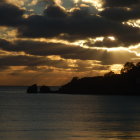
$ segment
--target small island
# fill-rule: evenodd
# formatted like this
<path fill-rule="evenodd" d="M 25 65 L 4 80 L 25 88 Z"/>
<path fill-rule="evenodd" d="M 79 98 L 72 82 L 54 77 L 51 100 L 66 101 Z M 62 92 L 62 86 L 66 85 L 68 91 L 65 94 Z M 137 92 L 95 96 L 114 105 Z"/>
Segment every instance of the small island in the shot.
<path fill-rule="evenodd" d="M 27 93 L 31 94 L 44 93 L 51 93 L 54 91 L 51 91 L 49 86 L 41 86 L 40 88 L 36 85 L 38 84 L 33 84 L 33 85 L 28 87 L 27 89 Z"/>
<path fill-rule="evenodd" d="M 73 78 L 70 82 L 65 85 L 64 85 L 57 91 L 54 93 L 71 94 L 84 94 L 103 95 L 140 95 L 140 62 L 139 62 L 135 64 L 132 62 L 126 62 L 120 72 L 120 74 L 115 74 L 115 73 L 111 71 L 107 73 L 103 76 L 89 77 L 82 78 L 80 79 L 76 77 Z M 39 89 L 42 89 L 43 93 L 52 93 L 51 90 L 50 91 L 48 87 L 43 87 Z"/>

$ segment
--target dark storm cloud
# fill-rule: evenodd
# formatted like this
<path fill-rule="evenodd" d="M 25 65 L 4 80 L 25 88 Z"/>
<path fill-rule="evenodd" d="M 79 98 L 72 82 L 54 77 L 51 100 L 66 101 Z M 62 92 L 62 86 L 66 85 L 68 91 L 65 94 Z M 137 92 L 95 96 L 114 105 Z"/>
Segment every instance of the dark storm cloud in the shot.
<path fill-rule="evenodd" d="M 139 19 L 140 17 L 140 9 L 139 8 L 135 9 L 127 10 L 129 9 L 123 8 L 108 8 L 106 9 L 101 12 L 100 11 L 100 15 L 104 17 L 112 20 L 121 21 L 126 21 L 132 19 Z"/>
<path fill-rule="evenodd" d="M 136 19 L 140 18 L 138 6 L 137 7 L 139 0 L 134 2 L 130 0 L 124 0 L 123 2 L 119 0 L 106 0 L 104 6 L 109 5 L 111 8 L 105 8 L 105 10 L 99 13 L 98 13 L 96 9 L 90 5 L 87 5 L 87 7 L 74 7 L 72 11 L 67 11 L 63 8 L 59 6 L 53 1 L 44 0 L 50 5 L 44 11 L 44 15 L 32 15 L 26 19 L 22 18 L 24 11 L 13 5 L 1 1 L 0 8 L 0 25 L 11 26 L 17 26 L 18 30 L 18 37 L 35 38 L 41 37 L 52 38 L 57 38 L 72 41 L 83 39 L 99 37 L 106 36 L 114 36 L 119 42 L 118 46 L 122 44 L 125 46 L 134 45 L 140 42 L 139 37 L 140 39 L 140 28 L 138 28 L 127 25 L 122 24 L 121 21 L 126 21 L 130 19 Z M 116 3 L 120 5 L 124 5 L 129 6 L 135 4 L 136 8 L 132 7 L 130 11 L 125 8 L 112 8 L 111 6 L 115 5 Z M 107 44 L 107 46 L 112 47 Z M 96 46 L 101 46 L 100 44 Z M 91 11 L 91 7 L 93 8 Z"/>
<path fill-rule="evenodd" d="M 97 66 L 96 65 L 91 67 L 91 63 L 88 62 L 88 59 L 94 59 L 97 55 L 93 57 L 92 56 L 88 57 L 86 55 L 93 55 L 93 51 L 88 50 L 88 51 L 85 55 L 84 50 L 85 51 L 83 48 L 77 47 L 71 47 L 73 46 L 67 47 L 63 44 L 47 43 L 23 41 L 14 42 L 13 44 L 5 40 L 0 40 L 0 49 L 11 52 L 19 52 L 21 51 L 35 56 L 22 55 L 18 55 L 14 56 L 15 55 L 9 56 L 11 55 L 6 56 L 2 55 L 0 57 L 0 64 L 1 70 L 5 70 L 9 68 L 11 66 L 27 66 L 26 70 L 33 70 L 35 71 L 40 69 L 36 66 L 51 66 L 56 68 L 69 69 L 76 71 L 81 72 L 92 70 L 105 70 L 109 67 L 107 66 L 105 66 L 99 65 L 95 60 L 95 64 L 98 64 Z M 69 62 L 68 64 L 67 60 L 62 59 L 58 60 L 52 60 L 48 58 L 47 58 L 43 56 L 47 56 L 48 55 L 59 55 L 63 58 L 71 59 L 75 59 L 78 61 L 74 62 L 76 66 L 74 67 L 69 66 Z M 77 57 L 77 53 L 79 53 L 79 57 Z M 94 64 L 94 61 L 92 60 L 93 62 Z"/>
<path fill-rule="evenodd" d="M 34 66 L 41 65 L 45 63 L 45 60 L 44 59 L 36 58 L 38 57 L 26 56 L 22 56 L 18 55 L 20 56 L 16 55 L 18 56 L 0 56 L 0 66 Z"/>
<path fill-rule="evenodd" d="M 104 6 L 109 7 L 129 7 L 136 6 L 140 4 L 140 0 L 103 0 Z"/>
<path fill-rule="evenodd" d="M 3 68 L 3 70 L 8 68 L 10 66 L 27 66 L 32 68 L 38 66 L 52 66 L 58 68 L 63 68 L 65 69 L 70 68 L 67 63 L 63 60 L 51 60 L 43 57 L 27 56 L 19 55 L 15 55 L 17 56 L 0 56 L 0 66 L 2 70 Z"/>
<path fill-rule="evenodd" d="M 58 55 L 65 59 L 69 59 L 84 60 L 96 60 L 101 61 L 104 65 L 108 65 L 112 64 L 119 63 L 119 64 L 124 63 L 127 61 L 131 61 L 132 58 L 137 58 L 137 57 L 134 53 L 130 53 L 130 52 L 126 50 L 118 51 L 113 51 L 113 52 L 105 50 L 100 49 L 100 50 L 95 48 L 91 49 L 82 48 L 78 46 L 72 46 L 74 45 L 69 46 L 64 44 L 58 43 L 49 43 L 33 41 L 17 41 L 9 45 L 10 41 L 9 43 L 4 43 L 3 44 L 4 40 L 1 40 L 2 43 L 0 43 L 0 49 L 7 51 L 16 52 L 24 52 L 27 54 L 33 55 L 36 56 L 45 56 L 54 55 Z M 33 63 L 34 61 L 30 62 L 29 60 L 29 65 L 34 65 L 37 63 L 40 64 L 42 64 L 43 63 L 39 61 L 39 62 L 35 60 L 35 64 Z M 59 66 L 61 62 L 63 65 L 63 61 L 59 61 Z M 21 65 L 25 63 L 21 61 Z M 15 59 L 15 61 L 19 61 L 17 60 Z M 46 60 L 42 62 L 46 62 Z M 24 58 L 23 61 L 25 61 Z M 56 61 L 51 61 L 54 62 Z M 9 63 L 11 62 L 6 62 Z M 118 56 L 119 54 L 119 58 Z M 38 59 L 37 57 L 36 59 Z"/>
<path fill-rule="evenodd" d="M 112 20 L 107 20 L 109 19 L 94 14 L 94 15 L 89 13 L 88 10 L 82 9 L 83 8 L 74 10 L 70 13 L 65 11 L 61 8 L 59 6 L 53 5 L 54 6 L 49 6 L 49 8 L 45 10 L 44 15 L 42 16 L 37 15 L 31 16 L 26 20 L 26 24 L 25 25 L 18 28 L 20 38 L 21 37 L 28 37 L 32 38 L 43 37 L 49 38 L 50 37 L 56 37 L 66 39 L 71 41 L 71 40 L 73 36 L 73 40 L 85 39 L 89 37 L 111 36 L 115 36 L 121 42 L 128 45 L 135 44 L 139 43 L 140 33 L 140 29 L 135 27 L 133 27 L 126 25 L 121 24 L 123 23 L 116 22 Z M 58 16 L 56 16 L 56 13 L 58 13 Z"/>
<path fill-rule="evenodd" d="M 43 58 L 41 58 L 33 56 L 26 56 L 19 55 L 15 56 L 0 56 L 0 71 L 4 71 L 10 69 L 11 66 L 17 66 L 15 67 L 24 66 L 24 68 L 20 69 L 15 69 L 14 72 L 10 73 L 15 75 L 18 74 L 20 72 L 25 72 L 27 70 L 39 71 L 46 72 L 51 72 L 55 69 L 53 68 L 58 68 L 60 70 L 64 70 L 71 69 L 71 71 L 80 72 L 84 72 L 94 70 L 108 70 L 109 66 L 109 65 L 96 64 L 97 63 L 93 61 L 92 64 L 95 63 L 95 65 L 91 66 L 91 63 L 85 60 L 78 60 L 74 62 L 75 66 L 76 67 L 71 67 L 67 61 L 63 60 L 52 60 L 41 57 Z M 45 68 L 40 67 L 37 66 L 49 66 Z"/>
<path fill-rule="evenodd" d="M 100 15 L 106 18 L 116 21 L 123 22 L 121 21 L 126 21 L 132 19 L 139 19 L 140 17 L 140 0 L 103 0 L 103 4 L 104 2 L 103 7 L 105 8 L 101 13 L 100 11 Z"/>
<path fill-rule="evenodd" d="M 63 8 L 62 10 L 62 8 L 55 5 L 51 6 L 47 6 L 49 7 L 44 11 L 44 15 L 45 15 L 52 18 L 63 18 L 67 16 L 67 14 L 64 10 Z"/>
<path fill-rule="evenodd" d="M 94 58 L 90 58 L 91 55 L 95 56 L 98 51 L 92 52 L 92 51 L 90 52 L 90 49 L 86 49 L 79 47 L 80 46 L 67 45 L 59 43 L 50 43 L 34 41 L 17 41 L 13 43 L 11 43 L 5 40 L 0 40 L 0 49 L 7 51 L 20 52 L 25 52 L 27 54 L 35 55 L 40 56 L 57 55 L 59 55 L 64 58 L 75 59 L 81 59 L 85 60 L 92 59 Z M 79 53 L 82 55 L 80 56 L 76 55 Z M 85 49 L 86 50 L 86 54 L 85 51 Z M 85 55 L 89 54 L 88 55 L 88 56 Z M 90 57 L 89 55 L 90 54 Z"/>
<path fill-rule="evenodd" d="M 3 1 L 4 2 L 0 2 L 0 25 L 7 26 L 15 26 L 19 25 L 23 22 L 23 18 L 22 18 L 24 11 L 25 10 L 22 10 L 16 6 L 11 4 L 9 4 Z"/>

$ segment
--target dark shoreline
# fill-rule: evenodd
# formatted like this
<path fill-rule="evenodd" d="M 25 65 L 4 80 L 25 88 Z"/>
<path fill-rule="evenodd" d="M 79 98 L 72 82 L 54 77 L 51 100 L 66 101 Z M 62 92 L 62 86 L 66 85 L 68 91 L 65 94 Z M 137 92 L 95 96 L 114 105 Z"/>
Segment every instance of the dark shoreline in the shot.
<path fill-rule="evenodd" d="M 88 95 L 86 94 L 93 95 L 114 95 L 133 96 L 140 96 L 140 62 L 136 63 L 138 64 L 134 64 L 131 62 L 127 62 L 122 69 L 121 68 L 120 74 L 115 74 L 115 73 L 111 71 L 103 76 L 87 77 L 82 78 L 74 77 L 73 78 L 71 81 L 66 84 L 62 86 L 57 90 L 52 91 L 49 86 L 43 86 L 39 87 L 35 84 L 29 87 L 28 86 L 27 93 L 53 93 L 72 94 L 78 94 L 82 95 L 83 94 Z"/>
<path fill-rule="evenodd" d="M 140 93 L 121 93 L 123 92 L 119 93 L 87 93 L 89 92 L 85 93 L 80 93 L 72 92 L 74 93 L 69 92 L 65 93 L 66 92 L 61 92 L 57 91 L 59 92 L 55 92 L 43 93 L 27 93 L 30 94 L 38 94 L 36 95 L 42 94 L 40 95 L 45 94 L 43 95 L 49 94 L 54 95 L 52 94 L 57 94 L 64 95 L 62 94 L 67 95 L 87 95 L 100 96 L 140 96 Z"/>

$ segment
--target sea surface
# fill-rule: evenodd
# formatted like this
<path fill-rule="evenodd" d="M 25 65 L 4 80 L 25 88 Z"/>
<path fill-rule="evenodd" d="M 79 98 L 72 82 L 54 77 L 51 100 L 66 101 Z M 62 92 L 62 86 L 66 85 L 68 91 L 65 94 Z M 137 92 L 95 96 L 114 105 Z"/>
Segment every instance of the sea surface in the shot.
<path fill-rule="evenodd" d="M 136 96 L 105 96 L 83 95 L 77 95 L 55 94 L 39 94 L 35 95 L 31 94 L 26 94 L 26 90 L 25 87 L 0 87 L 0 140 L 140 140 L 140 97 Z"/>

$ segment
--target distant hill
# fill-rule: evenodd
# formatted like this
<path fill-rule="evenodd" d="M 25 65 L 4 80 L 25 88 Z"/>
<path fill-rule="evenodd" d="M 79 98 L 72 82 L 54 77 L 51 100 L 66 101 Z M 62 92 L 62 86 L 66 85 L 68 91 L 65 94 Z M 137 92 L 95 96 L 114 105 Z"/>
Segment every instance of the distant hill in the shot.
<path fill-rule="evenodd" d="M 75 77 L 68 83 L 60 88 L 59 92 L 61 93 L 80 94 L 98 94 L 119 95 L 140 95 L 140 63 L 139 61 L 136 65 L 132 62 L 126 62 L 120 72 L 122 74 L 115 74 L 115 73 L 111 71 L 103 76 L 91 77 L 87 77 L 79 79 L 76 77 Z"/>

